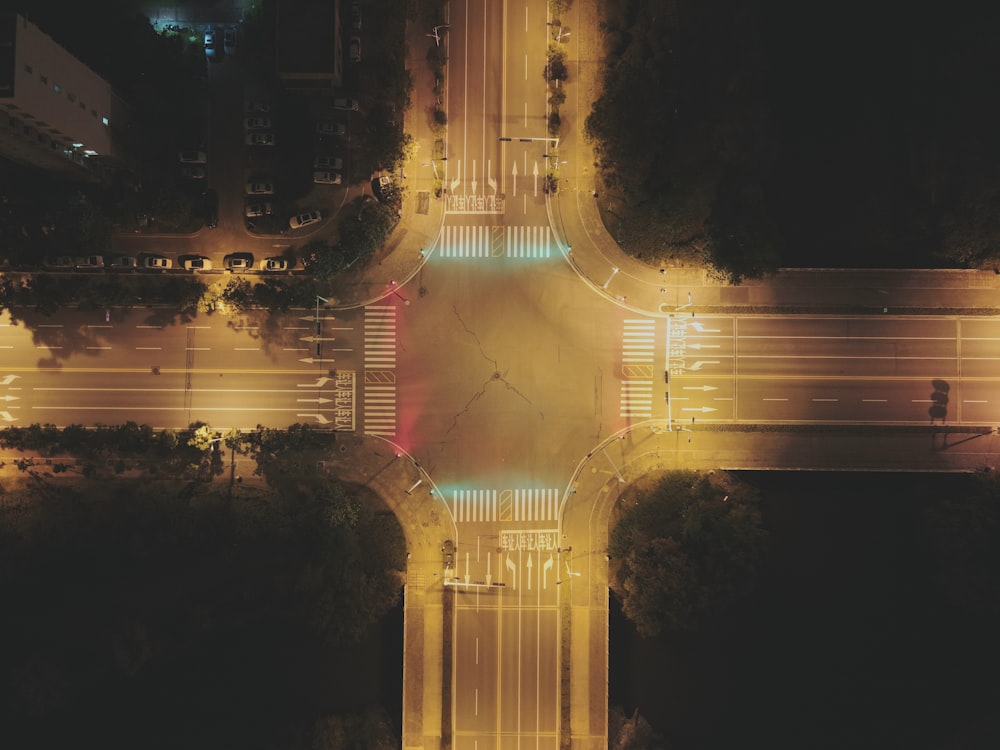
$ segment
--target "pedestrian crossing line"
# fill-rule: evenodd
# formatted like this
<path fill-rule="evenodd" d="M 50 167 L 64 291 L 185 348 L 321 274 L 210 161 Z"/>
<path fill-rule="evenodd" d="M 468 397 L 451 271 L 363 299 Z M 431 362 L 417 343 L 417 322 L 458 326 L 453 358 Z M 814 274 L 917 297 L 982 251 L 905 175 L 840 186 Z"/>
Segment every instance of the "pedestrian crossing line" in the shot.
<path fill-rule="evenodd" d="M 558 489 L 540 488 L 506 489 L 466 490 L 454 490 L 446 502 L 455 522 L 476 522 L 557 521 L 561 496 Z"/>
<path fill-rule="evenodd" d="M 365 308 L 364 321 L 364 366 L 366 370 L 364 381 L 364 413 L 363 426 L 364 434 L 391 437 L 396 435 L 396 382 L 394 369 L 396 362 L 396 308 L 392 305 L 372 305 Z"/>
<path fill-rule="evenodd" d="M 438 255 L 443 258 L 506 258 L 538 259 L 551 257 L 553 244 L 551 228 L 547 226 L 480 226 L 448 226 L 442 227 L 436 244 Z"/>
<path fill-rule="evenodd" d="M 619 396 L 619 413 L 622 418 L 650 418 L 652 414 L 652 380 L 655 349 L 656 321 L 644 319 L 626 319 L 623 323 L 622 354 L 622 378 Z"/>

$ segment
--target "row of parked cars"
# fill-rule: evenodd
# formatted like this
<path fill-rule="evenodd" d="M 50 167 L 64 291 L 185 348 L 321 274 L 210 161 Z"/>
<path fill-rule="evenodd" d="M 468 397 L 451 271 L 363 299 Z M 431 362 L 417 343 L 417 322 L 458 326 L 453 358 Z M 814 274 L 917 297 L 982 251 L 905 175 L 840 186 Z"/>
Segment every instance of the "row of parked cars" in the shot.
<path fill-rule="evenodd" d="M 153 270 L 170 270 L 173 266 L 173 261 L 165 256 L 154 254 L 142 256 L 141 267 L 137 258 L 132 256 L 115 256 L 106 263 L 103 256 L 90 256 L 75 258 L 67 256 L 48 257 L 42 260 L 46 268 L 61 269 L 94 270 L 104 268 L 123 270 L 142 268 Z M 252 270 L 255 266 L 254 255 L 240 252 L 227 255 L 224 259 L 225 269 L 233 272 Z M 179 268 L 190 271 L 206 271 L 214 269 L 212 262 L 208 257 L 192 255 L 179 257 Z M 289 266 L 287 259 L 278 257 L 263 259 L 258 266 L 261 271 L 286 271 Z"/>

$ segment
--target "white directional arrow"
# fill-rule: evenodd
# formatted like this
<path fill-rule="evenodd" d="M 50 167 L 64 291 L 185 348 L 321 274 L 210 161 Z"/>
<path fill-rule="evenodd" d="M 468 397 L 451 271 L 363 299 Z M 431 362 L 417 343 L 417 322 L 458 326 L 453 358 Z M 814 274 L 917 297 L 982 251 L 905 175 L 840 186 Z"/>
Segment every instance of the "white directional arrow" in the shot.
<path fill-rule="evenodd" d="M 488 184 L 496 195 L 497 189 L 497 185 L 496 180 L 492 178 L 491 171 L 491 160 L 488 160 L 488 176 L 487 180 Z"/>
<path fill-rule="evenodd" d="M 450 185 L 450 189 L 452 193 L 453 193 L 461 181 L 460 175 L 461 173 L 461 159 L 458 162 L 457 174 L 452 180 Z"/>
<path fill-rule="evenodd" d="M 516 187 L 517 185 L 516 178 L 518 174 L 516 160 L 513 163 L 512 176 L 513 174 L 513 195 L 516 196 Z"/>
<path fill-rule="evenodd" d="M 315 320 L 324 321 L 333 321 L 338 319 L 332 316 L 321 317 L 311 316 L 303 316 L 298 319 L 309 321 L 317 321 Z"/>
<path fill-rule="evenodd" d="M 704 333 L 718 333 L 721 331 L 718 329 L 705 329 L 702 323 L 697 322 L 693 322 L 689 325 L 694 328 L 698 331 Z"/>
<path fill-rule="evenodd" d="M 309 388 L 322 388 L 325 384 L 331 380 L 329 377 L 321 377 L 313 384 L 297 384 L 298 387 Z"/>
<path fill-rule="evenodd" d="M 487 571 L 485 577 L 485 581 L 487 585 L 491 585 L 492 581 L 491 566 L 492 554 L 489 554 L 487 560 Z"/>
<path fill-rule="evenodd" d="M 331 337 L 327 338 L 312 336 L 307 337 L 300 337 L 300 340 L 304 341 L 313 342 L 332 342 L 338 339 Z"/>
<path fill-rule="evenodd" d="M 0 385 L 4 386 L 9 385 L 16 379 L 21 376 L 15 375 L 9 375 L 4 377 L 2 381 L 0 381 Z"/>
<path fill-rule="evenodd" d="M 707 385 L 702 386 L 684 386 L 683 389 L 688 390 L 711 391 L 717 390 L 719 388 Z"/>
<path fill-rule="evenodd" d="M 330 403 L 331 399 L 320 397 L 315 399 L 311 398 L 303 398 L 295 399 L 299 402 L 305 402 L 321 404 L 326 403 Z"/>
<path fill-rule="evenodd" d="M 299 413 L 301 414 L 296 414 L 297 417 L 312 417 L 316 419 L 320 424 L 326 424 L 330 422 L 324 415 L 320 414 L 303 414 Z"/>
<path fill-rule="evenodd" d="M 720 361 L 703 361 L 699 360 L 694 363 L 688 370 L 700 370 L 703 365 L 714 364 L 720 364 Z"/>
<path fill-rule="evenodd" d="M 6 394 L 2 397 L 0 397 L 0 400 L 8 401 L 19 400 L 19 397 Z"/>
<path fill-rule="evenodd" d="M 529 591 L 531 590 L 532 578 L 531 574 L 533 567 L 533 562 L 531 553 L 529 552 L 527 561 L 526 565 L 528 569 L 527 583 L 527 587 Z"/>
<path fill-rule="evenodd" d="M 550 552 L 549 559 L 543 563 L 543 589 L 547 588 L 547 574 L 549 570 L 553 567 L 553 558 Z"/>
<path fill-rule="evenodd" d="M 472 178 L 471 185 L 473 194 L 476 194 L 476 190 L 478 182 L 476 176 L 476 160 L 473 160 L 472 173 Z"/>
<path fill-rule="evenodd" d="M 506 559 L 506 567 L 510 572 L 513 579 L 512 582 L 512 588 L 516 590 L 516 567 L 515 563 L 511 559 L 509 553 Z"/>
<path fill-rule="evenodd" d="M 328 362 L 335 362 L 336 360 L 332 358 L 314 358 L 310 357 L 308 358 L 300 358 L 298 361 L 310 364 Z"/>
<path fill-rule="evenodd" d="M 539 172 L 537 160 L 534 163 L 533 172 L 532 172 L 534 180 L 534 197 L 537 197 L 538 189 L 537 190 Z"/>
<path fill-rule="evenodd" d="M 716 411 L 716 409 L 708 406 L 702 406 L 704 407 L 696 408 L 686 407 L 682 409 L 682 411 L 708 413 Z"/>
<path fill-rule="evenodd" d="M 578 572 L 573 572 L 570 567 L 570 563 L 567 559 L 565 562 L 566 567 L 567 575 L 575 577 L 578 577 L 582 574 Z"/>
<path fill-rule="evenodd" d="M 465 583 L 469 585 L 471 578 L 469 571 L 469 554 L 467 551 L 466 556 L 466 571 L 464 577 Z"/>
<path fill-rule="evenodd" d="M 0 411 L 0 419 L 7 422 L 12 422 L 17 420 L 17 418 L 10 415 L 10 413 L 6 411 Z"/>
<path fill-rule="evenodd" d="M 699 350 L 704 349 L 717 349 L 721 348 L 721 345 L 710 344 L 694 343 L 687 344 L 687 348 Z"/>

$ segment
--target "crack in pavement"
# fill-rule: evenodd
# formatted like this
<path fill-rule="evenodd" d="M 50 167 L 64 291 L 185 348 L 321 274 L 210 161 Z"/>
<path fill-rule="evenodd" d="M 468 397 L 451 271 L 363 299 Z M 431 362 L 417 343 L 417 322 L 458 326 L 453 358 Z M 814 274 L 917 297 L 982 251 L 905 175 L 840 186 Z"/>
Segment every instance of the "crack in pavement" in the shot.
<path fill-rule="evenodd" d="M 500 372 L 497 360 L 489 356 L 484 349 L 482 343 L 477 334 L 466 325 L 457 308 L 453 307 L 453 311 L 457 319 L 467 333 L 474 338 L 483 358 L 493 366 L 493 373 L 483 384 L 481 388 L 469 399 L 463 409 L 455 414 L 451 425 L 444 434 L 450 433 L 457 425 L 460 417 L 467 413 L 473 404 L 485 395 L 490 383 L 498 381 L 502 383 L 508 391 L 512 392 L 531 406 L 531 400 L 516 387 L 506 379 L 506 373 Z M 540 418 L 544 421 L 544 412 L 538 411 Z"/>

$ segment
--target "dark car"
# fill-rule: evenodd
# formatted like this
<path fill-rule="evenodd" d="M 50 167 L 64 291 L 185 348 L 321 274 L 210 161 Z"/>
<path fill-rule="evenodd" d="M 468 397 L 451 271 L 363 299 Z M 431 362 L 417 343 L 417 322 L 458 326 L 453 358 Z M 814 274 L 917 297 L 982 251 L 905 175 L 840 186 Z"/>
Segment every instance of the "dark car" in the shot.
<path fill-rule="evenodd" d="M 213 190 L 209 190 L 202 193 L 202 211 L 206 227 L 211 228 L 216 228 L 218 221 L 218 198 L 217 193 Z"/>

